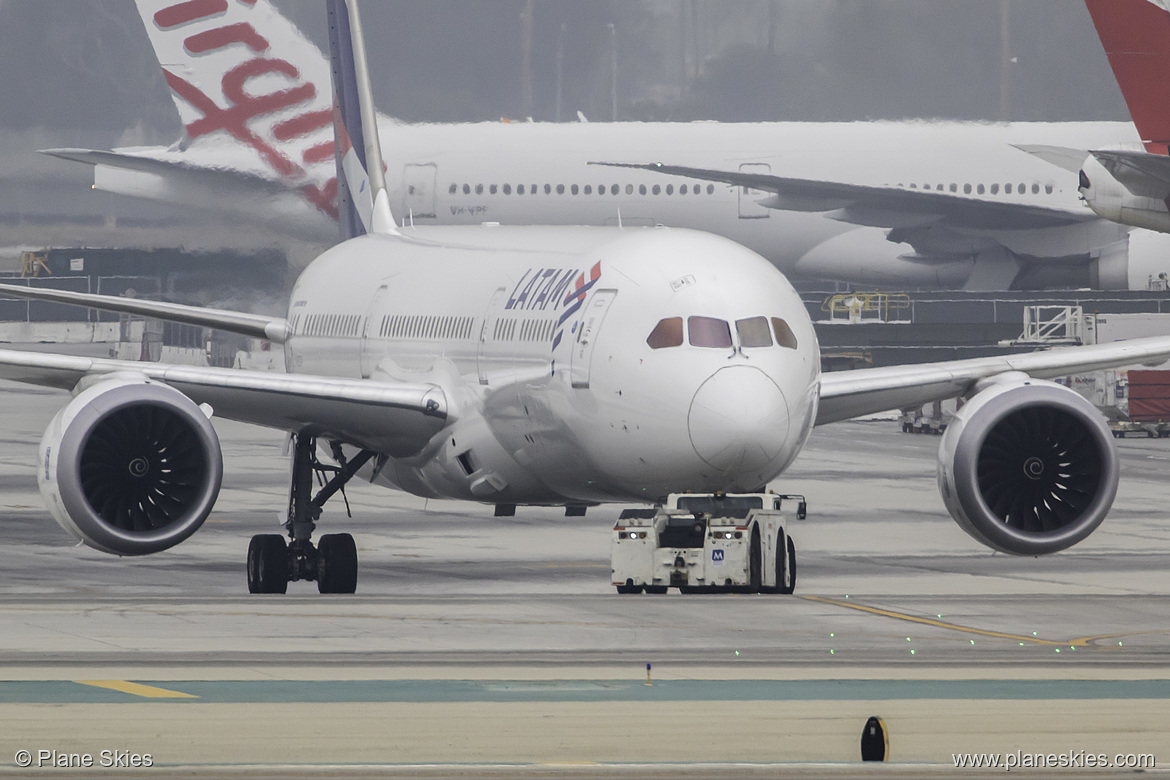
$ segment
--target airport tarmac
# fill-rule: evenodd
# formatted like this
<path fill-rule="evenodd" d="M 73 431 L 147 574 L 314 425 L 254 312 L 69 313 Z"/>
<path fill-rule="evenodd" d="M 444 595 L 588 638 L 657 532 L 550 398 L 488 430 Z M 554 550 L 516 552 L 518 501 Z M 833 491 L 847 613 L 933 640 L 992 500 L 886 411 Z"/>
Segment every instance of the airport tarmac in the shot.
<path fill-rule="evenodd" d="M 494 518 L 491 508 L 423 500 L 356 483 L 347 490 L 352 520 L 339 497 L 329 504 L 319 530 L 348 530 L 358 539 L 360 562 L 358 594 L 321 597 L 312 583 L 292 583 L 286 596 L 248 596 L 243 562 L 249 536 L 273 531 L 286 497 L 288 468 L 281 434 L 218 420 L 225 457 L 224 487 L 213 515 L 193 538 L 169 551 L 142 559 L 118 559 L 74 545 L 45 512 L 35 484 L 36 443 L 67 394 L 7 384 L 0 387 L 0 570 L 0 775 L 27 772 L 13 763 L 19 749 L 101 757 L 102 749 L 151 755 L 152 768 L 114 769 L 125 774 L 400 776 L 928 776 L 954 770 L 953 753 L 1086 757 L 1147 754 L 1170 762 L 1170 652 L 1168 440 L 1119 440 L 1123 478 L 1112 514 L 1095 534 L 1068 552 L 1040 559 L 995 555 L 964 534 L 945 512 L 935 482 L 936 437 L 901 434 L 893 421 L 840 423 L 817 430 L 796 464 L 773 488 L 808 496 L 809 518 L 790 527 L 799 553 L 795 596 L 618 596 L 610 585 L 607 554 L 617 507 L 593 508 L 585 518 L 565 518 L 557 510 L 520 508 L 515 518 Z M 861 764 L 860 731 L 869 715 L 881 716 L 889 731 L 891 763 Z M 1102 775 L 1102 770 L 1075 764 L 1054 776 Z M 966 769 L 968 777 L 1003 775 Z"/>

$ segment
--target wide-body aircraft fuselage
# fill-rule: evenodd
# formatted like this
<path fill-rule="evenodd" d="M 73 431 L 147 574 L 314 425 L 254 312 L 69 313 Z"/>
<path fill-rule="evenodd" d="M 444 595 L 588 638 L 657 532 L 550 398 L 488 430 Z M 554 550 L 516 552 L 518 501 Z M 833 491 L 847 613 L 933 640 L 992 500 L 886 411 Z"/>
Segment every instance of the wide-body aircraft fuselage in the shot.
<path fill-rule="evenodd" d="M 452 422 L 419 454 L 375 463 L 372 478 L 417 494 L 506 503 L 555 503 L 658 499 L 675 490 L 756 490 L 777 476 L 797 455 L 815 419 L 819 361 L 815 335 L 802 303 L 785 278 L 759 256 L 724 239 L 690 231 L 655 228 L 513 228 L 508 227 L 407 229 L 402 236 L 366 236 L 320 256 L 301 276 L 291 298 L 286 358 L 290 372 L 438 384 L 447 396 Z"/>

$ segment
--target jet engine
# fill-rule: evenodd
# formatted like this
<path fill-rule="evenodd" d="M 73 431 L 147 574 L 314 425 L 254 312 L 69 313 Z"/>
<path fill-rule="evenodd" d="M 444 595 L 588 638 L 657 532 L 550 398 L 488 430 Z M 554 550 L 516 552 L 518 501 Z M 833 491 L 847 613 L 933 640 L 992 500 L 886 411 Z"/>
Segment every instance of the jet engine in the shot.
<path fill-rule="evenodd" d="M 1114 499 L 1119 479 L 1118 458 L 1111 433 L 1097 409 L 1074 391 L 1052 382 L 1031 379 L 1022 374 L 1009 374 L 992 381 L 961 408 L 944 433 L 939 449 L 938 481 L 945 504 L 957 523 L 975 539 L 999 551 L 1022 555 L 1042 555 L 1062 550 L 1083 540 L 1103 521 Z"/>
<path fill-rule="evenodd" d="M 41 442 L 37 483 L 52 515 L 65 530 L 90 547 L 116 555 L 144 555 L 167 549 L 193 535 L 211 511 L 222 483 L 222 457 L 218 437 L 202 409 L 176 389 L 138 375 L 116 375 L 102 379 L 76 396 L 51 422 Z"/>

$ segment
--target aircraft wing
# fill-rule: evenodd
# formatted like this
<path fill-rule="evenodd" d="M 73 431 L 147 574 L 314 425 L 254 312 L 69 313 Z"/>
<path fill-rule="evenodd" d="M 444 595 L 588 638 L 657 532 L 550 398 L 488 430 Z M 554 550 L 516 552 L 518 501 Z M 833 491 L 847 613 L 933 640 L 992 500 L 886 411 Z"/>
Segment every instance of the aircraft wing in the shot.
<path fill-rule="evenodd" d="M 1134 151 L 1092 151 L 1091 153 L 1111 175 L 1135 196 L 1164 200 L 1170 197 L 1170 156 Z"/>
<path fill-rule="evenodd" d="M 925 190 L 891 186 L 865 185 L 779 176 L 772 174 L 697 168 L 656 163 L 644 164 L 598 162 L 593 164 L 646 170 L 676 176 L 724 183 L 772 193 L 759 201 L 764 207 L 790 211 L 826 212 L 829 217 L 846 223 L 883 228 L 921 227 L 943 223 L 956 228 L 997 230 L 1052 227 L 1097 219 L 1096 215 L 1087 208 L 1072 210 L 1027 204 L 982 200 L 941 190 Z"/>
<path fill-rule="evenodd" d="M 1034 378 L 1047 379 L 1084 372 L 1137 364 L 1157 364 L 1170 358 L 1170 337 L 1152 337 L 1097 345 L 1069 347 L 1016 355 L 825 373 L 821 376 L 820 404 L 816 421 L 819 425 L 888 410 L 916 407 L 922 404 L 963 395 L 975 387 L 978 382 L 1008 372 L 1022 372 Z"/>
<path fill-rule="evenodd" d="M 101 359 L 0 349 L 0 379 L 70 390 L 84 379 L 100 379 L 103 375 L 131 372 L 172 386 L 197 403 L 209 403 L 217 416 L 291 432 L 306 432 L 326 438 L 333 438 L 397 458 L 417 453 L 448 421 L 448 404 L 442 388 L 430 383 L 392 383 L 318 376 Z"/>
<path fill-rule="evenodd" d="M 96 294 L 89 294 L 5 284 L 0 284 L 0 298 L 9 296 L 35 299 L 94 308 L 112 312 L 133 314 L 187 324 L 214 328 L 255 338 L 265 339 L 282 344 L 290 332 L 287 321 L 281 318 L 171 303 Z"/>

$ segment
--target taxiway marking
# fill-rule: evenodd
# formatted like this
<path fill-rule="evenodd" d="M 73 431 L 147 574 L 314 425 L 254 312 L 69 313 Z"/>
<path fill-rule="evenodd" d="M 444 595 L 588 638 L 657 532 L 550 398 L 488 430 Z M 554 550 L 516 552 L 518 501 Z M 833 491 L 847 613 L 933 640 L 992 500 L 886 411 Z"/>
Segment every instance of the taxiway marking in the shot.
<path fill-rule="evenodd" d="M 146 698 L 200 698 L 195 695 L 148 685 L 128 681 L 116 680 L 76 680 L 79 684 L 118 691 Z"/>

